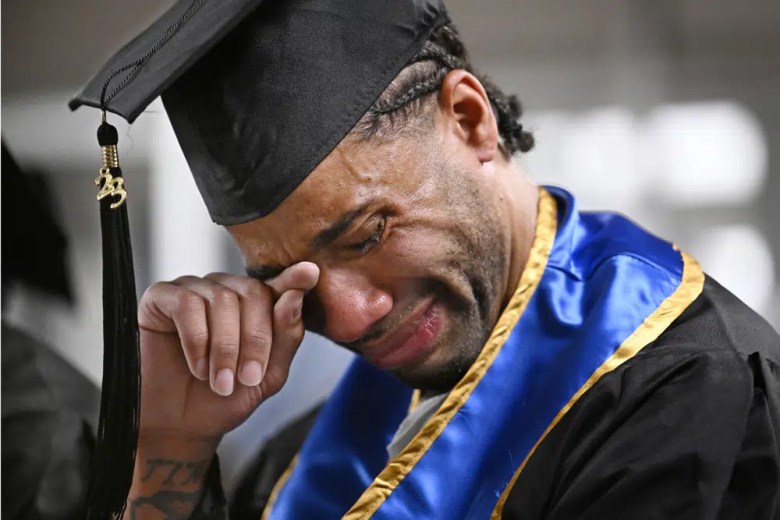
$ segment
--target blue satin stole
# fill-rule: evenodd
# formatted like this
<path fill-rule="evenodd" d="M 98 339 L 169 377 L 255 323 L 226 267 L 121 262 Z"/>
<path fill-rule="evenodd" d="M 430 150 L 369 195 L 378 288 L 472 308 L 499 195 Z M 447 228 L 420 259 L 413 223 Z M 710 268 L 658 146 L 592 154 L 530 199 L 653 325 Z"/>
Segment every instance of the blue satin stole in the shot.
<path fill-rule="evenodd" d="M 505 332 L 493 331 L 499 340 L 489 361 L 477 359 L 477 378 L 470 371 L 409 445 L 391 462 L 385 449 L 409 408 L 412 391 L 390 375 L 358 358 L 353 362 L 322 411 L 288 475 L 276 487 L 264 519 L 361 519 L 482 519 L 499 517 L 502 503 L 521 468 L 538 443 L 610 362 L 614 365 L 616 351 L 632 336 L 641 343 L 628 357 L 657 336 L 637 337 L 637 331 L 683 283 L 684 256 L 668 243 L 653 236 L 619 215 L 603 213 L 579 213 L 574 197 L 559 188 L 540 189 L 540 212 L 535 244 L 521 280 L 518 292 L 525 291 L 523 306 Z M 693 291 L 682 305 L 667 311 L 664 328 L 699 294 Z M 553 224 L 545 230 L 543 205 L 547 203 Z M 540 244 L 545 233 L 550 234 L 547 250 Z M 540 270 L 536 281 L 531 280 L 534 267 Z"/>

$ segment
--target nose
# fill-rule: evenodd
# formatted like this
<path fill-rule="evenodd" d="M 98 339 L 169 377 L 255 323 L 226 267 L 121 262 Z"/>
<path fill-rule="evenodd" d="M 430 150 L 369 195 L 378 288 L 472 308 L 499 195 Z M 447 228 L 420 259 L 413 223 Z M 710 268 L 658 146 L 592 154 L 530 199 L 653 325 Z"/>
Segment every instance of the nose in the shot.
<path fill-rule="evenodd" d="M 352 343 L 364 336 L 374 325 L 392 310 L 393 300 L 390 293 L 377 287 L 363 274 L 350 270 L 322 269 L 318 283 L 313 291 L 319 304 L 321 316 L 324 321 L 321 325 L 323 334 L 333 341 L 340 343 Z"/>

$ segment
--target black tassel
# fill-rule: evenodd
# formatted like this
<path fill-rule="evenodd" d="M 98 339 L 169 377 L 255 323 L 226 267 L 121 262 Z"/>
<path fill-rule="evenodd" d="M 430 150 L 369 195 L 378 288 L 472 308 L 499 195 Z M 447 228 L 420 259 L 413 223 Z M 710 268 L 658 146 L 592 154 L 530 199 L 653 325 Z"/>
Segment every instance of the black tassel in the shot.
<path fill-rule="evenodd" d="M 116 128 L 104 121 L 96 132 L 103 151 L 103 167 L 96 182 L 101 188 L 99 194 L 102 237 L 103 270 L 104 354 L 101 405 L 96 449 L 93 458 L 87 519 L 103 520 L 122 516 L 132 482 L 137 445 L 140 414 L 140 361 L 136 290 L 127 210 L 121 169 L 119 165 L 116 150 L 118 135 Z"/>

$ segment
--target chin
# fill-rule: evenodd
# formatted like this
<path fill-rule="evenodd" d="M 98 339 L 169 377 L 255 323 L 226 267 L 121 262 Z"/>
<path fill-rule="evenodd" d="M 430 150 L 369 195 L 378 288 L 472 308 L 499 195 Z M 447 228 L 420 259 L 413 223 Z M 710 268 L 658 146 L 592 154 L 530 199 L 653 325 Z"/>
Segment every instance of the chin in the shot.
<path fill-rule="evenodd" d="M 440 393 L 449 392 L 462 378 L 476 359 L 481 348 L 477 348 L 471 355 L 464 355 L 464 352 L 454 353 L 437 351 L 426 361 L 414 367 L 391 370 L 394 375 L 407 385 L 427 393 Z"/>
<path fill-rule="evenodd" d="M 409 386 L 430 393 L 438 393 L 449 392 L 464 376 L 480 354 L 490 334 L 490 330 L 486 330 L 482 321 L 473 312 L 466 315 L 449 315 L 453 317 L 448 321 L 451 326 L 445 335 L 439 338 L 438 343 L 427 358 L 417 365 L 408 367 L 401 367 L 391 371 L 402 381 Z"/>

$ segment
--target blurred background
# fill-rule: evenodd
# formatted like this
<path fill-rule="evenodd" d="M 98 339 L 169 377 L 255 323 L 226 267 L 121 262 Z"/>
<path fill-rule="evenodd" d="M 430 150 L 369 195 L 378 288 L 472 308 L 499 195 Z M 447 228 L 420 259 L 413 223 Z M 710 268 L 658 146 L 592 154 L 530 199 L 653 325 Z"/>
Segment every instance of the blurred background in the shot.
<path fill-rule="evenodd" d="M 775 0 L 631 0 L 591 0 L 587 2 L 552 0 L 448 0 L 448 6 L 469 47 L 475 63 L 509 93 L 518 93 L 527 110 L 522 123 L 536 132 L 537 149 L 520 160 L 536 182 L 564 186 L 577 194 L 584 209 L 616 209 L 698 257 L 706 270 L 780 329 L 780 26 L 780 3 Z M 3 318 L 30 330 L 99 384 L 101 373 L 101 273 L 98 210 L 94 180 L 101 161 L 95 135 L 100 113 L 87 107 L 70 113 L 65 103 L 110 55 L 174 3 L 169 0 L 5 0 L 2 4 L 2 136 L 24 171 L 38 173 L 37 182 L 47 187 L 69 243 L 68 257 L 75 303 L 71 306 L 23 286 L 3 296 Z M 120 130 L 120 155 L 127 180 L 139 295 L 154 280 L 221 270 L 243 273 L 242 263 L 224 231 L 211 223 L 158 101 L 130 127 L 112 118 Z M 350 356 L 322 339 L 308 335 L 286 388 L 227 438 L 221 449 L 224 475 L 229 484 L 271 431 L 327 395 Z M 3 219 L 3 227 L 27 225 Z"/>

